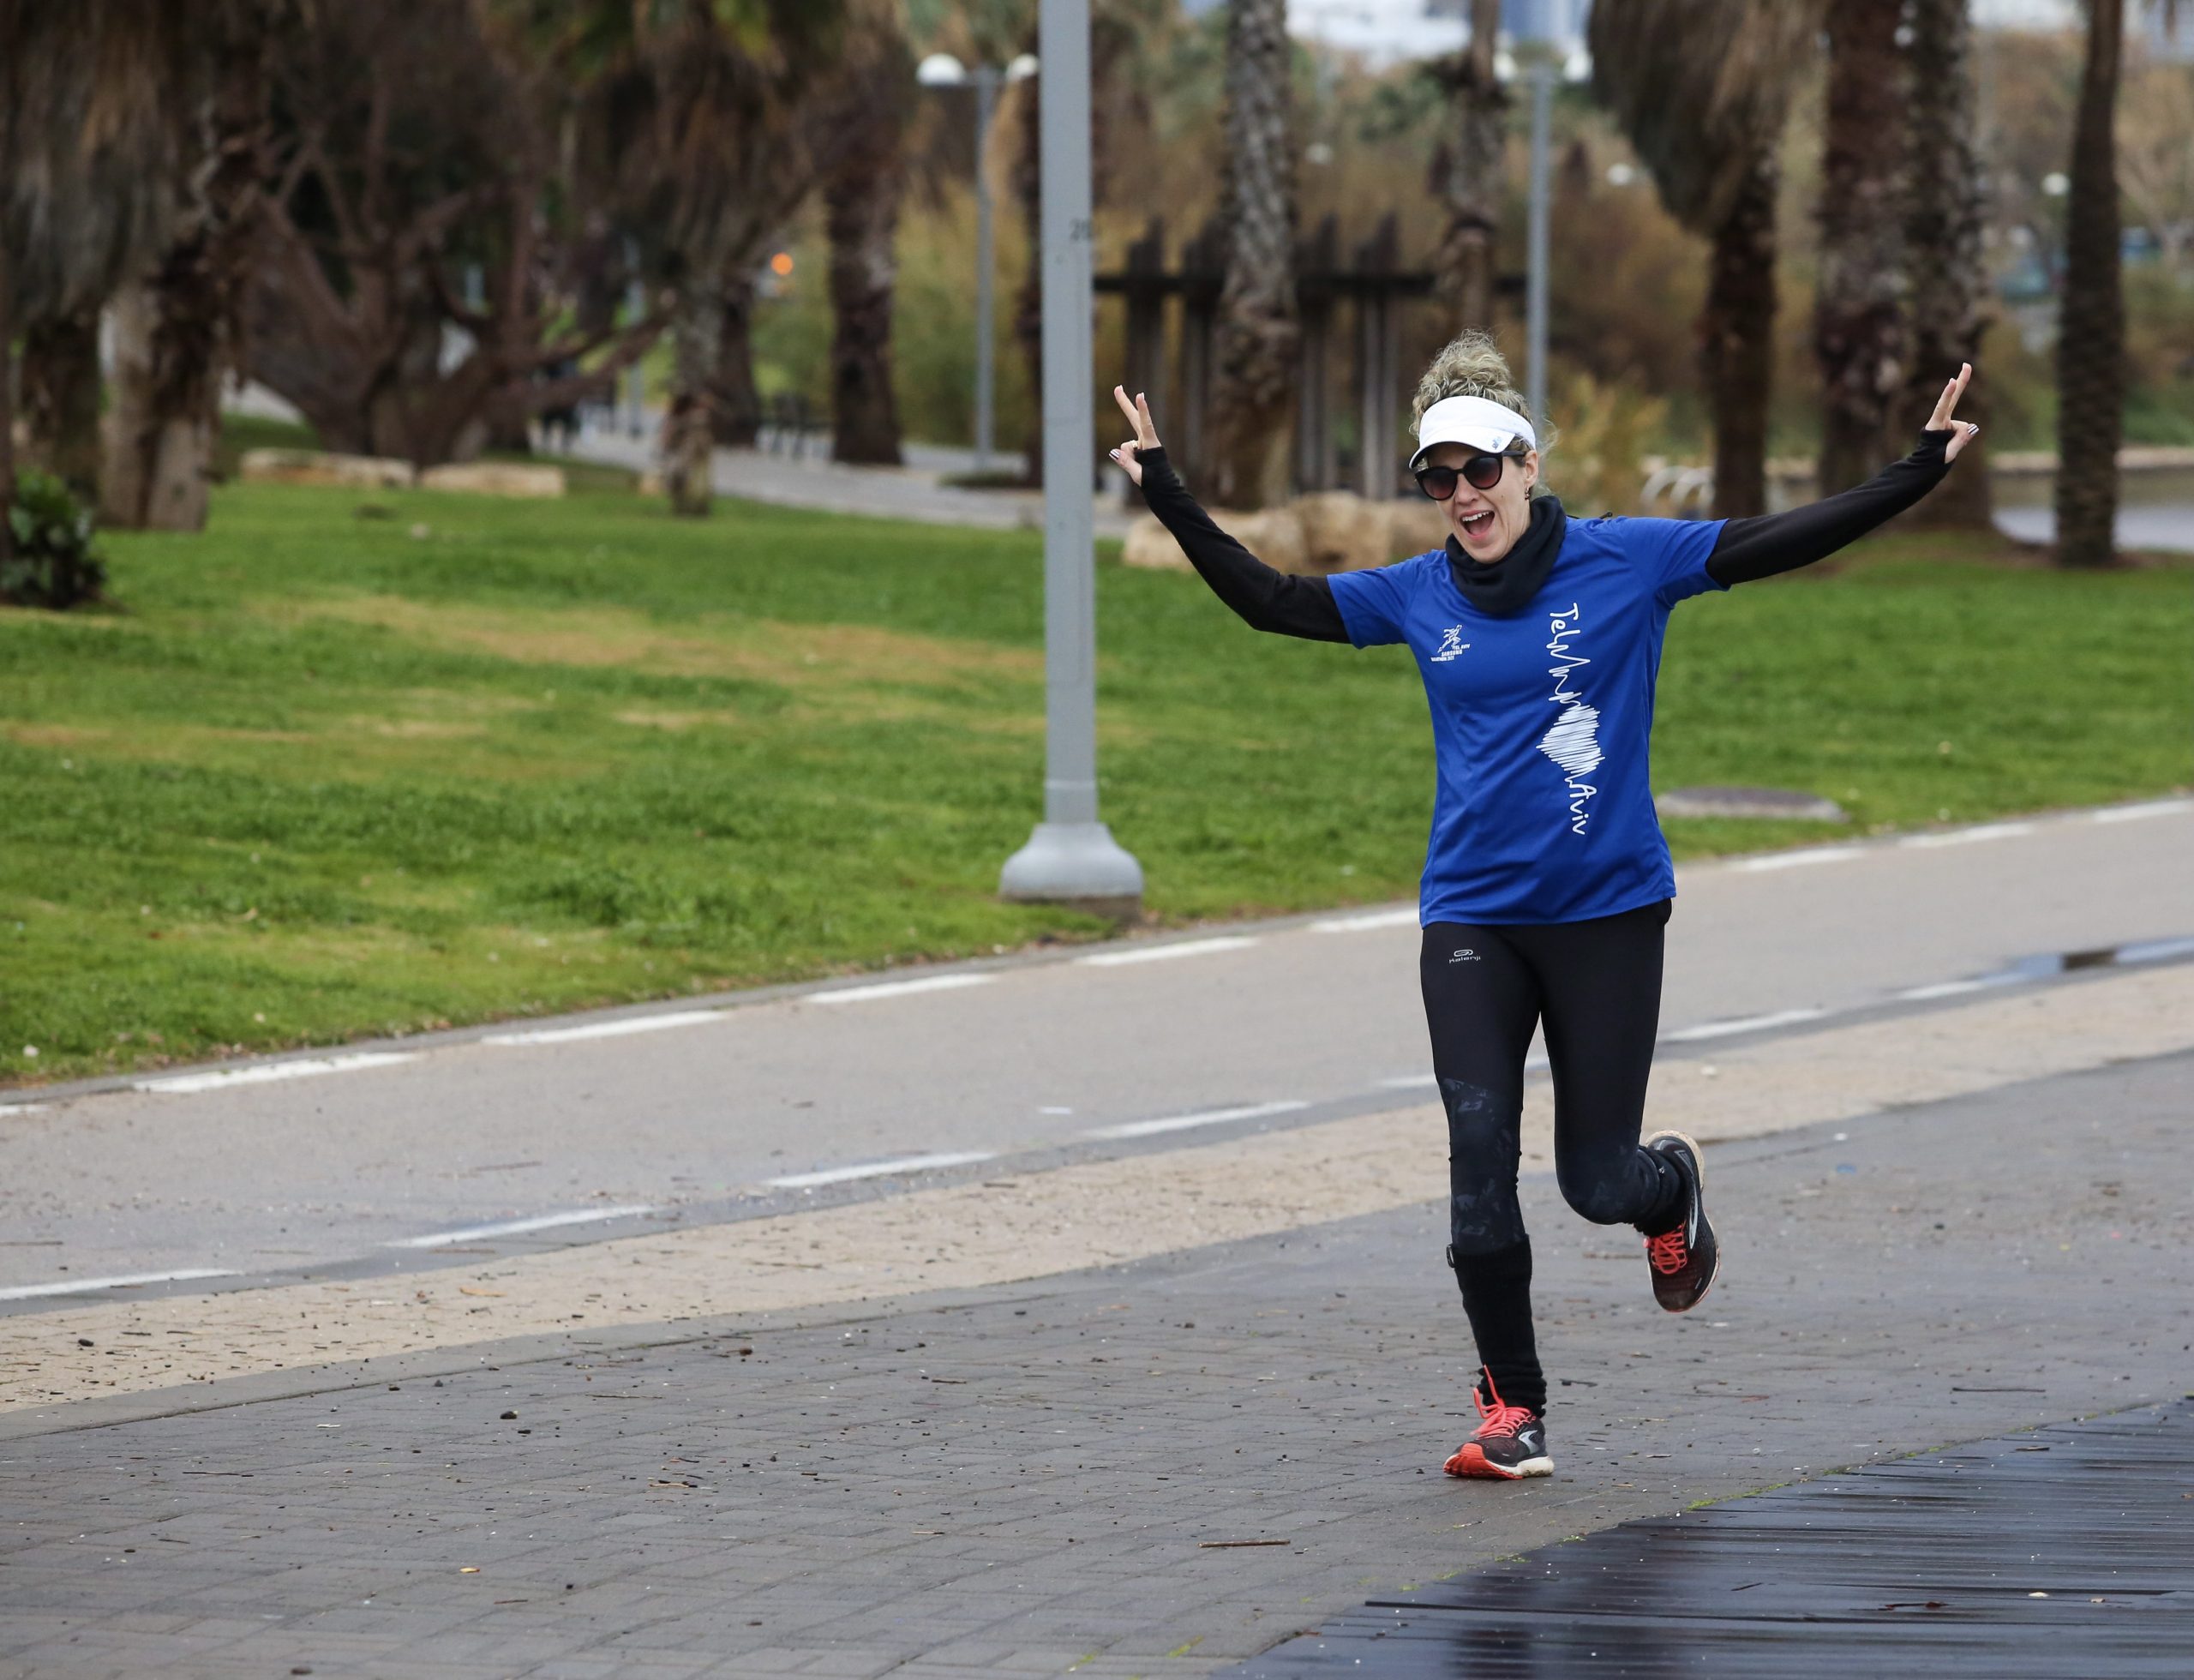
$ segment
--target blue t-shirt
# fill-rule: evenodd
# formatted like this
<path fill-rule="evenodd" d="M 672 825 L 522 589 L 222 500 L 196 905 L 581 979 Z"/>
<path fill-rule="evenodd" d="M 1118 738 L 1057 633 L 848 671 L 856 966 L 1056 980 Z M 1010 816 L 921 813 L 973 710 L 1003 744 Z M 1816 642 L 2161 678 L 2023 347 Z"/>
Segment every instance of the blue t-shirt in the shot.
<path fill-rule="evenodd" d="M 1352 641 L 1359 647 L 1406 642 L 1418 663 L 1430 703 L 1437 765 L 1434 813 L 1420 898 L 1420 921 L 1509 924 L 1568 922 L 1623 913 L 1673 896 L 1674 870 L 1651 799 L 1648 753 L 1657 676 L 1667 615 L 1675 602 L 1717 586 L 1705 570 L 1723 522 L 1610 518 L 1571 521 L 1547 580 L 1523 611 L 1498 618 L 1474 609 L 1454 582 L 1444 549 L 1377 569 L 1335 574 L 1328 581 Z"/>

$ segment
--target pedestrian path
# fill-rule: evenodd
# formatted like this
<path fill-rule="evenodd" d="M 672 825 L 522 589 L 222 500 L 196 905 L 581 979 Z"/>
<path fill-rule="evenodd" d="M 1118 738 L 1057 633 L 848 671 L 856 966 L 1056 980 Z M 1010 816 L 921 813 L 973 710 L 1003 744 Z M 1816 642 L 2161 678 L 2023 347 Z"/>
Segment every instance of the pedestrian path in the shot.
<path fill-rule="evenodd" d="M 903 467 L 850 466 L 829 460 L 827 444 L 811 441 L 801 448 L 718 448 L 711 459 L 711 486 L 717 493 L 771 504 L 984 528 L 1041 528 L 1044 517 L 1044 492 L 1034 489 L 974 489 L 948 482 L 972 471 L 971 453 L 935 446 L 908 445 Z M 645 471 L 659 465 L 656 443 L 660 426 L 652 417 L 638 433 L 619 424 L 590 424 L 577 435 L 569 452 L 579 459 Z M 1093 495 L 1093 525 L 1099 537 L 1123 537 L 1135 513 L 1117 495 Z"/>
<path fill-rule="evenodd" d="M 605 1288 L 566 1332 L 208 1383 L 129 1422 L 99 1422 L 96 1401 L 0 1443 L 0 1676 L 363 1674 L 385 1680 L 513 1677 L 1196 1675 L 1240 1662 L 1346 1611 L 1617 1523 L 2012 1429 L 2176 1399 L 2184 1385 L 2182 1302 L 2194 1287 L 2182 1150 L 2194 1055 L 2180 1053 L 1711 1146 L 1727 1264 L 1715 1295 L 1681 1319 L 1656 1311 L 1635 1236 L 1575 1221 L 1543 1172 L 1527 1177 L 1556 1476 L 1526 1485 L 1449 1481 L 1438 1466 L 1470 1425 L 1468 1345 L 1441 1253 L 1445 1207 L 1424 1200 L 1208 1243 L 1184 1228 L 1167 1250 L 1034 1279 L 626 1326 Z M 49 1341 L 6 1357 L 106 1356 L 57 1321 Z M 448 1306 L 491 1317 L 502 1282 L 467 1279 Z M 756 1273 L 813 1263 L 794 1243 Z M 651 1257 L 628 1251 L 624 1269 L 643 1281 Z M 1917 1578 L 1882 1599 L 1935 1596 Z"/>

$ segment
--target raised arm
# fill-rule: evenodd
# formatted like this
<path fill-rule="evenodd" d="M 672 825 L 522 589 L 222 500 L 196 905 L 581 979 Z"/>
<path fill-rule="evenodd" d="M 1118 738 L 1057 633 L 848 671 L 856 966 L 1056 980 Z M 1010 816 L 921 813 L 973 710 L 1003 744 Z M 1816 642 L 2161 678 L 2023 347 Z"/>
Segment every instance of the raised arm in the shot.
<path fill-rule="evenodd" d="M 1953 421 L 1954 406 L 1972 374 L 1969 363 L 1946 387 L 1917 448 L 1861 485 L 1783 513 L 1730 520 L 1723 526 L 1705 569 L 1717 584 L 1727 586 L 1789 571 L 1827 557 L 1919 501 L 1946 476 L 1951 463 L 1979 427 Z"/>
<path fill-rule="evenodd" d="M 1214 593 L 1253 628 L 1308 639 L 1346 643 L 1351 639 L 1327 579 L 1281 573 L 1265 565 L 1218 525 L 1186 489 L 1166 457 L 1144 396 L 1130 400 L 1123 387 L 1115 387 L 1116 399 L 1136 427 L 1136 435 L 1110 453 L 1141 489 L 1147 506 L 1172 534 Z"/>

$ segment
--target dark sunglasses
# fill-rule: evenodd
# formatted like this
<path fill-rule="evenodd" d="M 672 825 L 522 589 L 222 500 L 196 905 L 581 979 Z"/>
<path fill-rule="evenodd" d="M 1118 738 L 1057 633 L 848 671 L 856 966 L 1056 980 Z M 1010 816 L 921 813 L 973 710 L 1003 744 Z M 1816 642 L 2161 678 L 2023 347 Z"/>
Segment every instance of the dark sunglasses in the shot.
<path fill-rule="evenodd" d="M 1491 490 L 1501 480 L 1507 460 L 1522 459 L 1524 452 L 1514 449 L 1502 453 L 1481 453 L 1469 458 L 1460 469 L 1441 465 L 1430 465 L 1418 470 L 1414 476 L 1422 494 L 1436 502 L 1447 501 L 1455 494 L 1459 478 L 1482 491 Z"/>

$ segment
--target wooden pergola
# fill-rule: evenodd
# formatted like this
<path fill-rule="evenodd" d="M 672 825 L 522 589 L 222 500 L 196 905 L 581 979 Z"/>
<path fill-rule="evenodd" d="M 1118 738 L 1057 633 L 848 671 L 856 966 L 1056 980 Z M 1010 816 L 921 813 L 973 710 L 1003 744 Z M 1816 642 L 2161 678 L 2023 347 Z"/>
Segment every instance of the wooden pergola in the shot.
<path fill-rule="evenodd" d="M 1335 217 L 1326 216 L 1312 236 L 1298 243 L 1296 261 L 1300 335 L 1294 477 L 1297 493 L 1349 487 L 1369 497 L 1389 497 L 1403 489 L 1398 433 L 1402 404 L 1400 310 L 1407 302 L 1432 296 L 1436 277 L 1430 271 L 1400 267 L 1398 218 L 1389 213 L 1343 264 Z M 1153 217 L 1142 237 L 1129 245 L 1122 269 L 1094 277 L 1097 291 L 1123 297 L 1126 310 L 1125 379 L 1130 389 L 1169 393 L 1167 446 L 1186 476 L 1195 475 L 1208 434 L 1213 350 L 1224 281 L 1224 236 L 1214 220 L 1184 243 L 1177 269 L 1166 269 L 1164 220 Z M 1334 334 L 1345 305 L 1353 334 L 1352 379 L 1340 399 L 1357 405 L 1359 443 L 1346 485 L 1333 423 L 1336 411 L 1331 375 Z M 1176 367 L 1170 380 L 1165 367 L 1167 303 L 1177 297 L 1183 308 Z"/>

